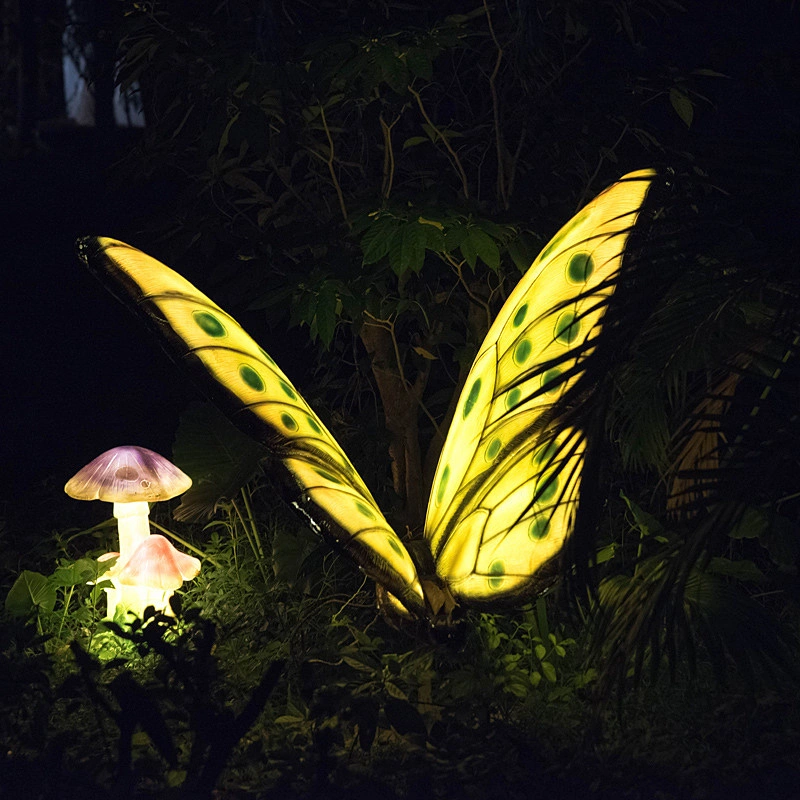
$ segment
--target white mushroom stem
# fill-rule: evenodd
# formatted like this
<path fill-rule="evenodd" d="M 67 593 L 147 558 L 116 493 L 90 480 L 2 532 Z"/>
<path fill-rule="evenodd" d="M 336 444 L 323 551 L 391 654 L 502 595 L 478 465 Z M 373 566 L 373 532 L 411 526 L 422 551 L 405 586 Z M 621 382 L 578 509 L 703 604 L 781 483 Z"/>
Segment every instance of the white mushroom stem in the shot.
<path fill-rule="evenodd" d="M 119 562 L 120 566 L 124 565 L 142 543 L 150 536 L 149 515 L 149 504 L 145 501 L 138 501 L 134 502 L 115 502 L 113 506 L 113 516 L 118 519 L 119 551 Z"/>

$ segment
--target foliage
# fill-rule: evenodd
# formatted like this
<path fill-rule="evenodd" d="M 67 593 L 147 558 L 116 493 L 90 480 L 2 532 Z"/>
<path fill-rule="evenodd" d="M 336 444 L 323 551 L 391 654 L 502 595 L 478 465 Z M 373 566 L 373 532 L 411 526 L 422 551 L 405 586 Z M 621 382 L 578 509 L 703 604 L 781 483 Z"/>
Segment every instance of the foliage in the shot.
<path fill-rule="evenodd" d="M 724 707 L 746 728 L 756 714 L 763 737 L 768 735 L 770 714 L 787 729 L 787 743 L 772 746 L 777 763 L 800 734 L 788 700 L 767 691 L 760 711 L 746 711 L 748 701 L 715 692 L 707 676 L 712 661 L 703 647 L 697 649 L 699 685 L 689 683 L 679 668 L 674 690 L 642 676 L 650 707 L 633 697 L 621 702 L 629 724 L 646 728 L 634 743 L 614 717 L 594 705 L 599 662 L 589 661 L 585 626 L 559 618 L 553 596 L 542 597 L 532 606 L 499 614 L 470 613 L 442 639 L 413 639 L 381 622 L 356 570 L 290 524 L 291 517 L 274 516 L 268 486 L 259 478 L 247 488 L 252 518 L 223 503 L 209 526 L 180 526 L 180 535 L 205 555 L 202 573 L 175 602 L 176 618 L 151 614 L 125 624 L 101 623 L 102 609 L 86 604 L 95 587 L 75 585 L 73 593 L 59 589 L 53 610 L 29 607 L 29 620 L 7 616 L 2 622 L 3 736 L 8 745 L 2 766 L 10 786 L 36 787 L 43 793 L 65 779 L 75 790 L 166 797 L 203 797 L 211 791 L 257 797 L 269 790 L 293 797 L 325 797 L 379 790 L 388 797 L 454 797 L 455 787 L 472 786 L 476 794 L 518 793 L 535 781 L 556 798 L 586 791 L 592 778 L 608 788 L 642 781 L 642 799 L 653 786 L 669 787 L 668 764 L 686 764 L 686 756 L 659 719 L 695 738 L 699 713 L 711 723 Z M 632 502 L 630 506 L 645 542 L 668 534 Z M 719 765 L 738 737 L 698 756 Z M 737 750 L 737 776 L 748 764 L 761 768 L 765 762 Z M 61 574 L 72 573 L 58 536 Z M 624 543 L 610 562 L 627 559 L 628 545 Z M 257 531 L 259 552 L 244 530 Z M 696 785 L 703 786 L 702 769 L 694 765 Z"/>

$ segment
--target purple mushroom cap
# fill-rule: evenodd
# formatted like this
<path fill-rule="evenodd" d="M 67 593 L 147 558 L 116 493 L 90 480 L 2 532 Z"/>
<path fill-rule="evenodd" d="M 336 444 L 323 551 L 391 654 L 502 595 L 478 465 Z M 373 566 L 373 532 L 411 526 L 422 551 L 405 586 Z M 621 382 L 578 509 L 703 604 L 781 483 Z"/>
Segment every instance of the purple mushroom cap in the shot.
<path fill-rule="evenodd" d="M 65 492 L 74 499 L 89 500 L 97 499 L 108 502 L 120 503 L 145 501 L 155 502 L 169 499 L 185 492 L 192 484 L 191 478 L 162 456 L 148 449 L 137 446 L 119 446 L 106 451 L 77 472 L 65 485 Z"/>

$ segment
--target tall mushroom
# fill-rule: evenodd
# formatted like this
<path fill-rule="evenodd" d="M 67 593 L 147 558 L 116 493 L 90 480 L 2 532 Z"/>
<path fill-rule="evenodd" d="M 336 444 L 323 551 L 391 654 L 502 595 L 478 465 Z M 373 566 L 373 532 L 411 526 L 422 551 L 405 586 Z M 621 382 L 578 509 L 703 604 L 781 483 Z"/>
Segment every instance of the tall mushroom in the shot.
<path fill-rule="evenodd" d="M 149 517 L 149 503 L 170 499 L 185 492 L 191 485 L 191 479 L 167 459 L 148 449 L 136 446 L 120 446 L 106 451 L 77 472 L 65 485 L 65 492 L 74 499 L 113 502 L 113 514 L 117 518 L 120 548 L 117 563 L 108 574 L 115 588 L 108 591 L 108 616 L 112 619 L 117 604 L 126 601 L 126 594 L 117 583 L 116 577 L 141 544 L 150 536 Z"/>

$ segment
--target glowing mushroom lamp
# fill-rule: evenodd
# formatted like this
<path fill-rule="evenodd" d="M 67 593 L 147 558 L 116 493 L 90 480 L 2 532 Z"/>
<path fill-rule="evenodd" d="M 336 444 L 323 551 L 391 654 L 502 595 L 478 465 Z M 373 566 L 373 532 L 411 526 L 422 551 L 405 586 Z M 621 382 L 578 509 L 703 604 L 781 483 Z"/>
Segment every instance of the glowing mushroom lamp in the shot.
<path fill-rule="evenodd" d="M 125 597 L 125 602 L 128 609 L 141 617 L 148 606 L 153 605 L 157 611 L 170 613 L 169 600 L 175 589 L 180 588 L 184 580 L 191 580 L 199 574 L 201 565 L 198 559 L 180 552 L 163 536 L 154 533 L 141 543 L 131 558 L 121 567 L 116 576 L 116 581 Z"/>
<path fill-rule="evenodd" d="M 114 589 L 107 590 L 108 617 L 112 619 L 118 603 L 128 606 L 128 594 L 133 603 L 139 603 L 136 594 L 127 591 L 128 584 L 118 584 L 117 577 L 141 545 L 150 537 L 149 514 L 149 503 L 170 499 L 185 492 L 191 485 L 191 479 L 167 459 L 148 449 L 136 446 L 120 446 L 104 452 L 76 473 L 65 485 L 65 492 L 72 498 L 82 500 L 99 500 L 113 503 L 113 514 L 117 518 L 120 548 L 119 553 L 107 554 L 101 560 L 118 555 L 118 561 L 107 575 L 114 585 Z"/>

